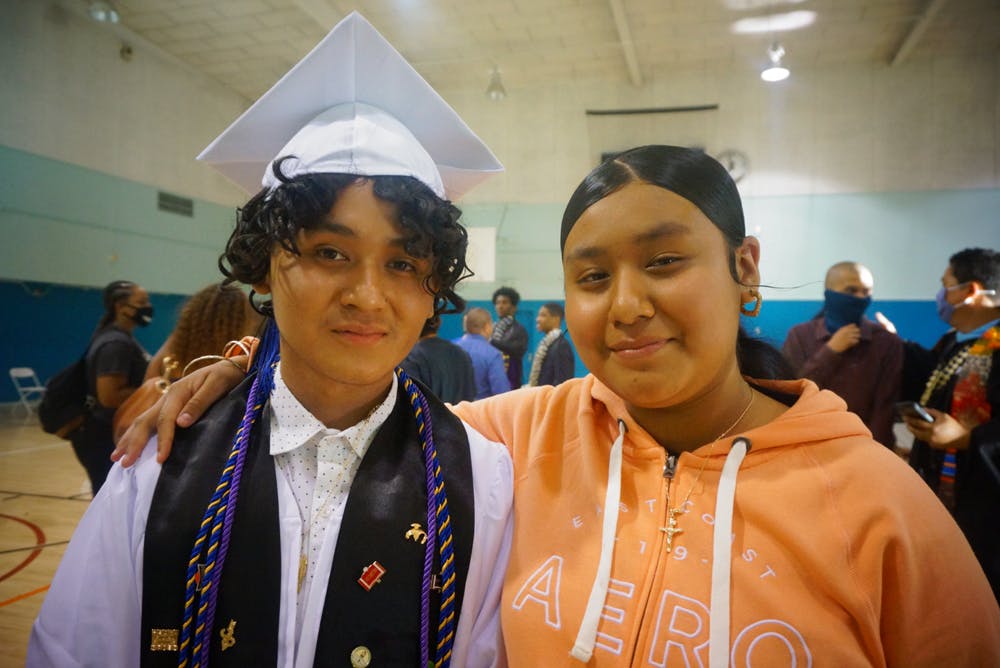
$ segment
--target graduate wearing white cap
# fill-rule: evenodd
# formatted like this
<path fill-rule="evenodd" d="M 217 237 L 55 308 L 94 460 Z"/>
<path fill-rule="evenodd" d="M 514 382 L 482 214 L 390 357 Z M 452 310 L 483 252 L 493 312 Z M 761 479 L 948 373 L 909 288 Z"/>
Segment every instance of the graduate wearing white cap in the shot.
<path fill-rule="evenodd" d="M 417 340 L 426 319 L 465 305 L 452 289 L 465 272 L 466 235 L 451 200 L 503 167 L 461 119 L 359 14 L 351 14 L 199 156 L 255 195 L 243 208 L 220 264 L 228 278 L 250 284 L 268 325 L 248 378 L 195 425 L 178 433 L 170 461 L 160 466 L 150 446 L 130 470 L 116 466 L 79 524 L 31 632 L 28 666 L 428 666 L 495 666 L 505 664 L 499 625 L 499 601 L 511 536 L 512 467 L 508 452 L 459 421 L 434 396 L 395 368 Z"/>

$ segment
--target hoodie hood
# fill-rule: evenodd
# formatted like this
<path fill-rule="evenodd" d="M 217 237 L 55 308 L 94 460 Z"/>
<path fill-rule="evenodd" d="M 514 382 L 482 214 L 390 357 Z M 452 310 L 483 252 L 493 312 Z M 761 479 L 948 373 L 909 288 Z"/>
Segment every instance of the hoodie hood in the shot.
<path fill-rule="evenodd" d="M 821 389 L 811 380 L 777 381 L 745 378 L 754 388 L 772 394 L 780 394 L 799 397 L 794 404 L 774 420 L 753 429 L 729 433 L 722 441 L 729 445 L 736 436 L 744 436 L 752 442 L 752 449 L 755 455 L 786 447 L 795 447 L 844 438 L 871 437 L 871 432 L 856 415 L 847 411 L 846 403 L 837 394 Z M 629 433 L 629 438 L 624 447 L 625 456 L 646 454 L 646 449 L 663 449 L 630 415 L 623 400 L 592 375 L 584 380 L 591 384 L 590 395 L 595 403 L 595 412 L 605 410 L 613 417 L 624 421 Z M 712 443 L 706 443 L 691 453 L 697 456 L 706 456 Z M 728 449 L 715 447 L 712 458 L 726 456 Z"/>

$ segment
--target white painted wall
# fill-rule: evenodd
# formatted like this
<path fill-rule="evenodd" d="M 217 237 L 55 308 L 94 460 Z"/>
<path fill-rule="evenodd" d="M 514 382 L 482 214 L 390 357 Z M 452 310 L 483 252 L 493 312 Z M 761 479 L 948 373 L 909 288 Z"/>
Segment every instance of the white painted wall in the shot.
<path fill-rule="evenodd" d="M 251 103 L 213 81 L 166 59 L 149 46 L 134 41 L 132 59 L 127 62 L 118 55 L 123 41 L 110 29 L 45 0 L 3 0 L 4 19 L 0 22 L 0 58 L 5 72 L 0 89 L 0 144 L 75 164 L 187 196 L 230 205 L 244 201 L 245 195 L 228 181 L 194 160 L 197 154 Z"/>
<path fill-rule="evenodd" d="M 601 153 L 653 142 L 703 146 L 710 153 L 736 148 L 749 156 L 751 173 L 739 184 L 744 196 L 1000 188 L 1000 54 L 992 57 L 912 60 L 899 67 L 846 65 L 817 68 L 797 67 L 786 82 L 766 84 L 750 69 L 662 71 L 639 90 L 627 83 L 571 82 L 552 88 L 508 88 L 509 97 L 496 103 L 486 99 L 480 90 L 443 90 L 444 95 L 482 136 L 508 168 L 506 176 L 488 183 L 467 196 L 469 202 L 563 202 L 579 180 L 595 165 Z M 673 107 L 718 103 L 718 111 L 630 116 L 585 116 L 586 109 Z"/>
<path fill-rule="evenodd" d="M 549 299 L 562 293 L 557 242 L 560 208 L 580 180 L 597 162 L 600 153 L 646 143 L 700 145 L 712 153 L 736 148 L 749 156 L 750 173 L 741 183 L 750 231 L 763 237 L 765 280 L 786 287 L 818 279 L 830 263 L 849 257 L 869 262 L 888 298 L 928 299 L 949 253 L 968 245 L 1000 246 L 1000 219 L 995 204 L 1000 183 L 1000 55 L 989 57 L 913 60 L 900 67 L 847 65 L 818 67 L 794 66 L 789 81 L 767 85 L 751 69 L 699 67 L 656 73 L 641 90 L 626 82 L 568 81 L 557 86 L 526 88 L 507 80 L 508 97 L 498 103 L 487 100 L 481 87 L 440 91 L 506 164 L 507 172 L 473 191 L 465 200 L 469 225 L 497 227 L 497 283 L 514 283 L 527 298 Z M 246 196 L 210 169 L 194 162 L 194 156 L 252 102 L 139 43 L 129 63 L 119 57 L 120 40 L 113 32 L 43 0 L 5 0 L 5 20 L 0 26 L 0 56 L 7 72 L 0 91 L 0 144 L 231 207 Z M 718 111 L 668 115 L 587 117 L 586 109 L 680 106 L 717 103 Z M 495 284 L 483 283 L 468 287 L 470 298 L 490 294 Z M 819 294 L 785 293 L 777 298 L 814 299 Z"/>

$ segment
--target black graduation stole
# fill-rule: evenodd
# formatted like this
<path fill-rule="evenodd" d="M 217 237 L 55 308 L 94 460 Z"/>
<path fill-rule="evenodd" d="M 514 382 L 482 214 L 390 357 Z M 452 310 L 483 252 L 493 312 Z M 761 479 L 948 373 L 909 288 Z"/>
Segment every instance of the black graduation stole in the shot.
<path fill-rule="evenodd" d="M 420 596 L 425 548 L 413 523 L 426 532 L 426 476 L 421 444 L 409 399 L 400 386 L 392 413 L 379 429 L 354 478 L 345 509 L 332 566 L 314 660 L 316 666 L 350 665 L 350 654 L 358 645 L 370 648 L 374 665 L 418 665 L 420 648 Z M 172 454 L 163 467 L 153 497 L 145 533 L 141 648 L 142 666 L 177 666 L 178 653 L 169 646 L 183 619 L 186 570 L 192 544 L 243 415 L 252 380 L 251 376 L 190 429 L 178 430 Z M 276 665 L 280 601 L 281 553 L 275 465 L 269 453 L 269 432 L 267 419 L 252 434 L 239 493 L 228 554 L 223 570 L 210 651 L 210 666 Z M 471 554 L 475 517 L 472 473 L 467 436 L 461 421 L 424 389 L 429 404 L 436 448 L 445 480 L 453 529 L 456 575 L 456 628 Z M 364 568 L 377 561 L 386 571 L 369 591 L 358 582 Z M 432 591 L 428 637 L 433 657 L 438 623 L 438 600 Z"/>

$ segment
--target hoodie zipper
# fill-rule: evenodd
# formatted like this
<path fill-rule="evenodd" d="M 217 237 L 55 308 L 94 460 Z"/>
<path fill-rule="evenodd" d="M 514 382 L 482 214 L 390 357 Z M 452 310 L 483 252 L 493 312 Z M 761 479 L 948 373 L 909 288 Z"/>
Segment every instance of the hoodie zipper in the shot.
<path fill-rule="evenodd" d="M 645 592 L 644 596 L 640 601 L 637 609 L 639 613 L 632 642 L 631 654 L 628 658 L 629 666 L 639 651 L 642 632 L 646 618 L 649 612 L 648 608 L 653 592 Z M 671 485 L 676 473 L 679 456 L 667 453 L 665 458 L 662 476 L 665 483 L 665 514 L 663 518 L 664 525 L 669 517 L 669 506 Z M 667 556 L 664 551 L 660 538 L 653 545 L 654 552 L 652 565 L 653 579 L 655 581 L 661 569 L 667 567 L 666 560 Z"/>
<path fill-rule="evenodd" d="M 668 504 L 669 505 L 670 486 L 676 472 L 677 463 L 678 457 L 675 455 L 667 454 L 665 460 L 663 471 L 663 477 L 666 482 L 666 488 Z"/>

